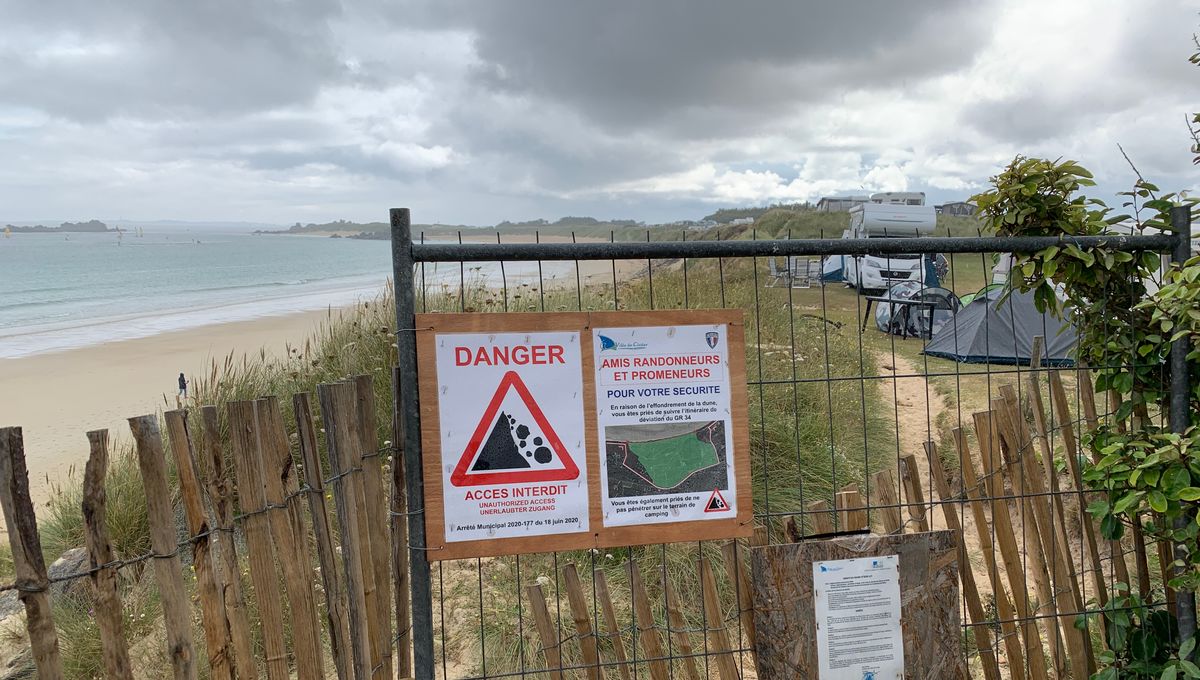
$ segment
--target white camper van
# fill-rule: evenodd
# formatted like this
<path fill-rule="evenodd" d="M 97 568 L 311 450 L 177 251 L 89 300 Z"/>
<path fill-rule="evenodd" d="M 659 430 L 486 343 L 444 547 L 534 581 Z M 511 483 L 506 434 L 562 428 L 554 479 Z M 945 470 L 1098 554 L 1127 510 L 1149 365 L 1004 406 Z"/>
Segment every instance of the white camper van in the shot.
<path fill-rule="evenodd" d="M 868 203 L 850 208 L 850 227 L 843 233 L 843 238 L 857 239 L 868 238 L 910 238 L 932 234 L 936 225 L 936 215 L 933 206 L 916 205 Z M 924 256 L 917 254 L 891 254 L 883 256 L 858 256 L 845 258 L 844 273 L 846 283 L 860 290 L 884 290 L 897 283 L 911 280 L 924 281 Z"/>

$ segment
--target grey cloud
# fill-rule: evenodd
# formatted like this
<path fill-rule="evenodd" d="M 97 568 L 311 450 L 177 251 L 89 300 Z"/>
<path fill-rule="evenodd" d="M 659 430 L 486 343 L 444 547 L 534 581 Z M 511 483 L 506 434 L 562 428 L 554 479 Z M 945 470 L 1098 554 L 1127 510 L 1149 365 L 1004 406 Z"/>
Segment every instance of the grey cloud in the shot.
<path fill-rule="evenodd" d="M 734 3 L 717 0 L 691 1 L 592 3 L 523 1 L 472 4 L 466 20 L 477 33 L 476 48 L 484 64 L 477 73 L 477 81 L 488 88 L 570 103 L 584 115 L 618 130 L 647 125 L 671 127 L 682 114 L 714 111 L 744 122 L 755 111 L 768 118 L 806 102 L 827 100 L 849 89 L 902 84 L 957 69 L 968 63 L 985 37 L 985 12 L 974 4 L 953 2 L 899 3 L 886 1 L 825 3 Z"/>
<path fill-rule="evenodd" d="M 339 3 L 323 0 L 263 4 L 224 0 L 209 2 L 160 3 L 149 0 L 120 3 L 70 2 L 25 3 L 14 0 L 0 35 L 6 47 L 0 49 L 0 97 L 4 103 L 40 109 L 54 115 L 81 121 L 95 121 L 117 116 L 154 119 L 198 112 L 244 112 L 308 101 L 321 85 L 345 74 L 326 22 L 340 12 Z"/>

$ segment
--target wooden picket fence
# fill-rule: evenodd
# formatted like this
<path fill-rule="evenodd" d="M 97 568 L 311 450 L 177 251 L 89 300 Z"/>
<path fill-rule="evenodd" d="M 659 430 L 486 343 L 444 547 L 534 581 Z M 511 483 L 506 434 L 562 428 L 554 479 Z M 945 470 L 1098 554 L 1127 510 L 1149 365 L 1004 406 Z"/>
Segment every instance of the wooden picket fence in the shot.
<path fill-rule="evenodd" d="M 323 438 L 313 417 L 312 394 L 296 394 L 292 402 L 296 431 L 289 437 L 280 400 L 276 396 L 225 404 L 225 426 L 215 405 L 165 413 L 166 439 L 155 416 L 129 418 L 147 504 L 152 550 L 148 555 L 115 560 L 106 527 L 105 477 L 110 456 L 107 430 L 86 433 L 92 448 L 83 479 L 83 515 L 90 569 L 55 580 L 90 579 L 94 614 L 102 640 L 105 677 L 134 678 L 123 623 L 118 571 L 150 561 L 161 597 L 166 645 L 173 677 L 180 680 L 199 678 L 203 664 L 213 680 L 257 678 L 315 680 L 334 674 L 339 678 L 405 678 L 411 676 L 407 547 L 403 478 L 395 465 L 390 496 L 385 492 L 384 463 L 392 448 L 378 446 L 374 385 L 369 375 L 317 387 Z M 0 499 L 13 552 L 16 590 L 24 605 L 37 678 L 63 678 L 58 637 L 50 608 L 50 584 L 29 489 L 21 427 L 0 428 Z M 181 557 L 189 551 L 204 637 L 205 658 L 201 658 L 192 637 L 193 606 Z M 177 479 L 186 525 L 187 540 L 179 541 L 169 481 L 168 448 Z M 240 573 L 247 563 L 257 614 L 252 622 Z M 261 641 L 261 654 L 254 653 L 255 631 Z M 323 472 L 322 459 L 328 460 L 328 476 Z"/>
<path fill-rule="evenodd" d="M 952 428 L 953 457 L 959 461 L 959 481 L 953 486 L 934 441 L 924 443 L 923 461 L 914 452 L 900 455 L 898 480 L 890 469 L 872 475 L 867 498 L 852 484 L 835 495 L 835 508 L 823 501 L 808 503 L 804 513 L 787 521 L 787 534 L 794 542 L 836 531 L 872 530 L 887 534 L 943 528 L 978 538 L 974 551 L 961 541 L 958 555 L 961 591 L 979 669 L 987 680 L 1065 678 L 1087 680 L 1096 670 L 1096 655 L 1103 638 L 1098 614 L 1107 604 L 1115 583 L 1135 586 L 1145 601 L 1152 602 L 1155 580 L 1163 593 L 1162 604 L 1173 607 L 1174 594 L 1169 588 L 1170 545 L 1148 545 L 1137 525 L 1126 543 L 1102 540 L 1093 518 L 1084 511 L 1090 500 L 1081 480 L 1079 426 L 1094 430 L 1100 421 L 1088 370 L 1078 371 L 1080 417 L 1073 415 L 1061 372 L 1033 367 L 1020 394 L 1014 384 L 1001 385 L 988 410 L 972 414 L 974 449 L 964 428 Z M 1066 471 L 1056 470 L 1052 440 L 1061 444 Z M 1152 573 L 1147 550 L 1157 550 L 1162 571 Z M 1076 625 L 1080 614 L 1093 614 L 1089 627 Z M 936 512 L 942 516 L 941 526 L 933 526 Z M 1135 571 L 1125 562 L 1132 553 Z M 1049 394 L 1049 410 L 1042 393 Z"/>

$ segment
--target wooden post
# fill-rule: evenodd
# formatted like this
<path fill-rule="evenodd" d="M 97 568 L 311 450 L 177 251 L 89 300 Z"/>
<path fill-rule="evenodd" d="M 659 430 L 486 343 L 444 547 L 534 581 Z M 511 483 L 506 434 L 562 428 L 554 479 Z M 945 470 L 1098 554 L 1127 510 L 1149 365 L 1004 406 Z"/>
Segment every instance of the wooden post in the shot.
<path fill-rule="evenodd" d="M 688 625 L 674 587 L 670 584 L 670 579 L 664 576 L 663 581 L 664 594 L 666 600 L 668 629 L 682 663 L 688 680 L 700 680 L 700 674 L 688 630 Z"/>
<path fill-rule="evenodd" d="M 157 419 L 152 414 L 128 419 L 134 439 L 146 498 L 152 550 L 156 554 L 153 563 L 163 608 L 168 652 L 175 680 L 193 680 L 198 676 L 191 635 L 191 616 L 190 603 L 183 579 L 181 562 L 177 554 L 173 509 L 167 476 L 164 448 Z"/>
<path fill-rule="evenodd" d="M 721 680 L 741 680 L 733 655 L 733 650 L 728 637 L 720 604 L 713 570 L 707 557 L 700 560 L 700 573 L 704 610 L 704 621 L 710 656 L 714 656 Z"/>
<path fill-rule="evenodd" d="M 754 622 L 752 597 L 748 571 L 749 567 L 738 559 L 738 545 L 736 540 L 730 540 L 722 544 L 722 552 L 729 581 L 736 589 L 738 614 L 750 648 L 756 648 L 756 631 Z"/>
<path fill-rule="evenodd" d="M 223 601 L 215 576 L 210 552 L 209 535 L 210 524 L 204 506 L 196 467 L 193 443 L 188 429 L 186 412 L 176 410 L 165 413 L 169 441 L 174 457 L 189 533 L 192 538 L 193 566 L 195 573 L 209 664 L 212 680 L 228 680 L 233 678 L 231 641 Z"/>
<path fill-rule="evenodd" d="M 669 671 L 663 648 L 662 638 L 654 620 L 645 586 L 636 563 L 631 560 L 629 563 L 632 604 L 635 617 L 635 624 L 636 635 L 635 644 L 640 643 L 644 656 L 648 663 L 652 680 L 668 680 Z"/>
<path fill-rule="evenodd" d="M 813 533 L 818 535 L 830 533 L 834 532 L 833 523 L 831 520 L 830 507 L 825 501 L 814 501 L 807 504 L 806 508 L 808 513 L 809 525 L 812 527 Z"/>
<path fill-rule="evenodd" d="M 873 475 L 871 493 L 873 500 L 877 507 L 877 517 L 882 524 L 884 533 L 903 533 L 903 522 L 893 475 L 890 470 L 883 470 Z"/>
<path fill-rule="evenodd" d="M 402 413 L 400 368 L 395 366 L 392 373 L 393 396 L 393 454 L 391 460 L 392 486 L 390 504 L 391 557 L 395 592 L 395 623 L 397 631 L 397 674 L 401 679 L 412 675 L 411 653 L 412 645 L 411 627 L 408 535 L 406 482 L 403 461 L 404 423 L 398 414 Z"/>
<path fill-rule="evenodd" d="M 605 633 L 612 641 L 614 654 L 622 680 L 630 680 L 630 671 L 622 633 L 618 621 L 605 574 L 602 569 L 594 569 L 593 575 L 595 595 L 605 622 Z"/>
<path fill-rule="evenodd" d="M 306 484 L 311 491 L 307 494 L 325 595 L 327 620 L 329 631 L 331 652 L 338 677 L 343 680 L 351 677 L 349 632 L 344 600 L 337 571 L 336 557 L 328 515 L 320 457 L 309 394 L 299 393 L 293 396 L 294 414 L 298 429 L 303 472 Z"/>
<path fill-rule="evenodd" d="M 1017 543 L 1007 502 L 1003 499 L 1004 491 L 1000 459 L 998 426 L 994 421 L 991 411 L 974 414 L 976 434 L 981 451 L 981 458 L 991 504 L 992 523 L 1011 589 L 1017 614 L 1022 620 L 1021 625 L 1025 647 L 1025 655 L 1032 678 L 1048 678 L 1041 636 L 1030 605 L 1024 564 Z"/>
<path fill-rule="evenodd" d="M 1089 369 L 1082 369 L 1077 372 L 1078 387 L 1086 425 L 1089 430 L 1095 432 L 1099 427 L 1098 414 L 1095 399 L 1095 390 Z M 1132 583 L 1125 558 L 1123 544 L 1119 541 L 1108 541 L 1110 556 L 1117 582 L 1124 583 L 1127 587 L 1132 588 Z M 1096 463 L 1099 459 L 1098 454 L 1093 451 L 1091 458 Z"/>
<path fill-rule="evenodd" d="M 298 490 L 290 449 L 278 399 L 273 396 L 254 401 L 259 435 L 265 498 L 270 529 L 284 577 L 284 585 L 289 603 L 296 671 L 299 680 L 320 680 L 323 676 L 322 644 L 314 599 L 311 560 L 307 547 L 307 531 L 300 515 L 290 498 L 285 498 L 285 483 Z"/>
<path fill-rule="evenodd" d="M 905 455 L 900 460 L 900 469 L 901 479 L 904 486 L 910 520 L 915 523 L 919 532 L 928 532 L 930 528 L 926 513 L 925 500 L 923 490 L 919 476 L 919 469 L 915 455 Z"/>
<path fill-rule="evenodd" d="M 382 461 L 380 453 L 373 381 L 370 375 L 360 375 L 354 379 L 357 401 L 358 427 L 361 443 L 359 464 L 363 470 L 361 481 L 365 512 L 359 514 L 360 534 L 365 546 L 369 543 L 370 561 L 364 565 L 370 573 L 364 573 L 364 583 L 372 585 L 366 590 L 368 611 L 375 635 L 374 642 L 379 658 L 372 667 L 380 668 L 381 677 L 389 679 L 394 678 L 391 645 L 392 630 L 390 608 L 392 600 L 390 560 L 385 557 L 389 554 L 385 496 L 383 488 Z"/>
<path fill-rule="evenodd" d="M 353 677 L 357 680 L 370 678 L 372 669 L 370 628 L 365 599 L 363 574 L 368 565 L 363 565 L 362 542 L 359 533 L 359 504 L 361 497 L 355 476 L 353 460 L 361 441 L 356 434 L 356 399 L 354 386 L 347 383 L 319 384 L 318 393 L 326 435 L 341 542 L 341 552 L 347 585 L 349 630 L 351 643 Z"/>
<path fill-rule="evenodd" d="M 947 528 L 959 535 L 957 555 L 960 578 L 963 588 L 963 597 L 973 625 L 972 629 L 981 664 L 986 680 L 1001 680 L 998 662 L 992 643 L 988 620 L 980 598 L 971 563 L 962 539 L 963 535 L 963 528 L 952 500 L 953 496 L 934 443 L 931 439 L 924 444 L 927 455 L 934 487 L 939 497 Z"/>
<path fill-rule="evenodd" d="M 582 658 L 589 680 L 601 680 L 604 676 L 600 663 L 594 631 L 592 627 L 591 615 L 589 611 L 581 582 L 575 564 L 567 564 L 562 571 L 563 580 L 566 591 L 573 620 L 580 644 Z"/>
<path fill-rule="evenodd" d="M 865 530 L 869 528 L 869 521 L 866 498 L 859 490 L 857 484 L 851 483 L 842 488 L 840 494 L 846 494 L 840 498 L 846 513 L 843 530 L 850 531 Z M 835 504 L 840 500 L 835 495 Z"/>
<path fill-rule="evenodd" d="M 526 587 L 527 595 L 534 615 L 535 623 L 541 639 L 546 665 L 546 669 L 552 680 L 563 680 L 560 644 L 547 606 L 545 596 L 539 584 L 533 584 Z"/>
<path fill-rule="evenodd" d="M 25 459 L 22 428 L 17 427 L 0 428 L 0 498 L 14 564 L 15 578 L 19 598 L 25 607 L 27 631 L 29 635 L 34 663 L 40 680 L 62 680 L 63 674 L 57 634 L 53 623 L 47 590 L 49 582 L 28 485 L 28 475 Z"/>
<path fill-rule="evenodd" d="M 241 510 L 245 516 L 243 526 L 249 561 L 249 569 L 258 607 L 268 680 L 285 680 L 289 679 L 288 658 L 282 622 L 282 596 L 275 567 L 275 552 L 270 533 L 269 519 L 265 513 L 266 503 L 261 456 L 260 434 L 254 401 L 235 401 L 227 404 L 228 416 Z"/>
<path fill-rule="evenodd" d="M 115 568 L 107 565 L 114 560 L 106 522 L 106 494 L 105 481 L 109 455 L 108 448 L 108 431 L 103 429 L 87 432 L 90 448 L 90 457 L 86 464 L 83 482 L 82 514 L 85 527 L 85 540 L 89 556 L 90 576 L 95 600 L 94 611 L 102 642 L 102 655 L 106 677 L 110 680 L 129 679 L 133 677 L 123 627 L 123 609 L 117 586 L 117 574 Z"/>
<path fill-rule="evenodd" d="M 257 666 L 253 655 L 251 630 L 246 615 L 247 611 L 233 533 L 234 529 L 234 512 L 231 492 L 221 440 L 217 407 L 209 405 L 201 407 L 201 420 L 203 436 L 203 456 L 207 464 L 202 467 L 205 486 L 212 504 L 216 524 L 222 530 L 212 535 L 212 542 L 216 555 L 215 564 L 222 589 L 224 608 L 231 640 L 235 673 L 240 680 L 246 680 L 259 677 Z"/>

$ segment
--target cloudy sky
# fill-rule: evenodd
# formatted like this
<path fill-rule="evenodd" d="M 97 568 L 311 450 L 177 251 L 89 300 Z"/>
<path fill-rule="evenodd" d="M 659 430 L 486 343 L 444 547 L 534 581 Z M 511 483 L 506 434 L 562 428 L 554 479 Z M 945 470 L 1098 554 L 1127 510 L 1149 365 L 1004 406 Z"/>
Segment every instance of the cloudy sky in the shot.
<path fill-rule="evenodd" d="M 699 217 L 717 207 L 810 200 L 838 191 L 925 190 L 935 202 L 966 197 L 1015 154 L 1075 157 L 1098 174 L 1103 196 L 1125 187 L 1133 177 L 1115 145 L 1120 142 L 1146 176 L 1171 189 L 1197 186 L 1184 113 L 1200 109 L 1200 69 L 1187 64 L 1200 5 L 1178 0 L 829 1 L 625 0 L 594 2 L 548 0 L 199 0 L 193 3 L 152 0 L 0 0 L 0 220 L 159 219 L 263 221 L 383 220 L 390 206 L 411 206 L 415 221 L 479 224 L 570 214 L 661 221 Z"/>

